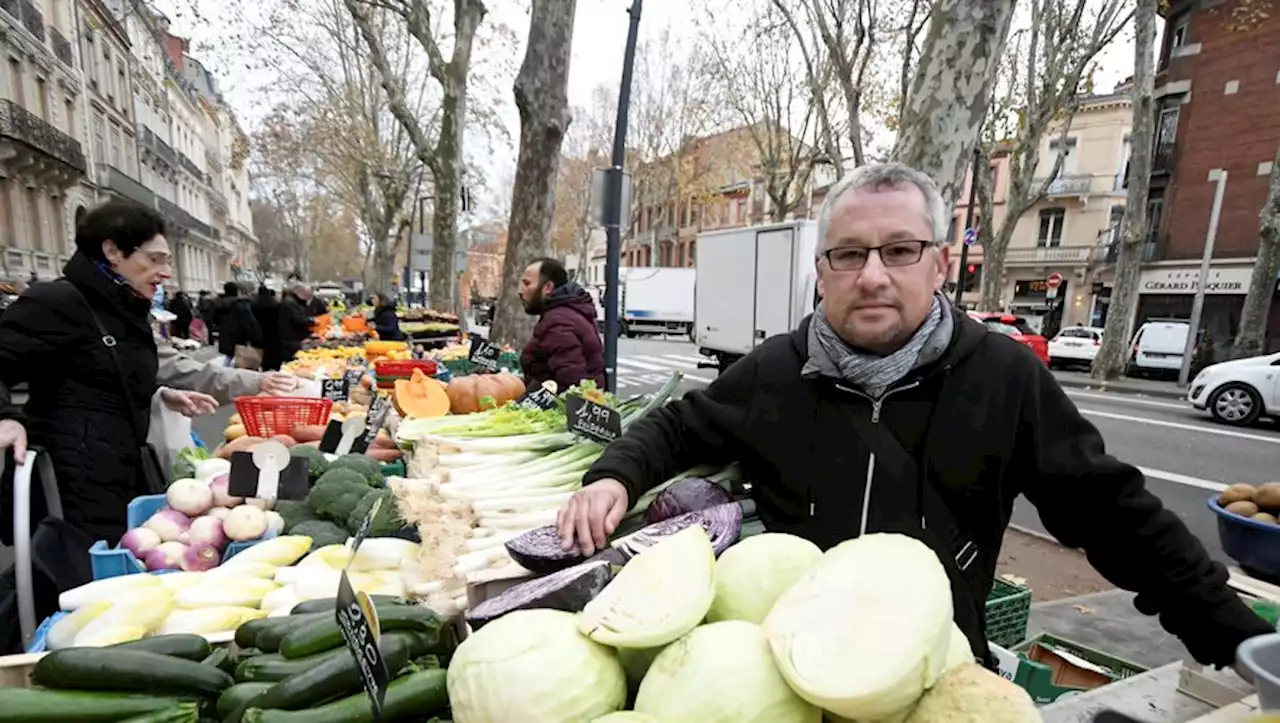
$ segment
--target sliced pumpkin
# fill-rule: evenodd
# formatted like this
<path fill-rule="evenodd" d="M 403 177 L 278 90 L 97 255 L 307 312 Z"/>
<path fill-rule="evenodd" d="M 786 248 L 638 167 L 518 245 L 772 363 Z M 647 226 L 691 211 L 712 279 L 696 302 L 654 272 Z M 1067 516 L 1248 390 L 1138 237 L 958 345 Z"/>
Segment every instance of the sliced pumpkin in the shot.
<path fill-rule="evenodd" d="M 425 374 L 419 369 L 414 369 L 409 379 L 396 381 L 394 385 L 394 401 L 401 415 L 407 418 L 427 418 L 443 416 L 450 411 L 450 400 L 444 384 L 438 380 Z"/>

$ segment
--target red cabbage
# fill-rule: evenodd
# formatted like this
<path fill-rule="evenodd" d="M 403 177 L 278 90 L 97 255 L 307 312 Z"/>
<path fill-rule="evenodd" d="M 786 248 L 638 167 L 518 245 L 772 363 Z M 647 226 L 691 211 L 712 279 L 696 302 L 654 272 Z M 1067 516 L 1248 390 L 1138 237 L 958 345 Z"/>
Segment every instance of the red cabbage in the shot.
<path fill-rule="evenodd" d="M 550 609 L 568 612 L 578 612 L 603 589 L 612 578 L 612 571 L 609 562 L 592 560 L 582 564 L 515 585 L 497 596 L 484 601 L 471 609 L 466 618 L 473 629 L 478 629 L 484 625 L 510 612 L 529 609 Z"/>
<path fill-rule="evenodd" d="M 672 484 L 657 495 L 646 511 L 645 518 L 646 524 L 654 524 L 684 514 L 731 502 L 732 498 L 729 492 L 719 485 L 703 478 L 686 478 Z"/>
<path fill-rule="evenodd" d="M 561 545 L 561 540 L 556 525 L 548 525 L 527 531 L 507 541 L 505 546 L 512 559 L 523 567 L 537 574 L 548 574 L 576 565 L 585 560 L 576 546 L 569 550 L 564 550 Z"/>

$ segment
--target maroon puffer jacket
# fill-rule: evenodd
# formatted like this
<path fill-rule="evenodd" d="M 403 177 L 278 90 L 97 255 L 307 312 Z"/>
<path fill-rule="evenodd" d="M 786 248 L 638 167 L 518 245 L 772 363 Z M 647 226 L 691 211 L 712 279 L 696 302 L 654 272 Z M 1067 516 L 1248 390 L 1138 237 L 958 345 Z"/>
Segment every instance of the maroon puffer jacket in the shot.
<path fill-rule="evenodd" d="M 546 306 L 520 356 L 526 385 L 531 388 L 547 380 L 554 380 L 560 392 L 584 379 L 593 379 L 603 390 L 605 383 L 603 349 L 601 339 L 596 330 L 596 307 L 590 295 L 575 282 L 570 282 L 554 291 L 546 300 Z"/>

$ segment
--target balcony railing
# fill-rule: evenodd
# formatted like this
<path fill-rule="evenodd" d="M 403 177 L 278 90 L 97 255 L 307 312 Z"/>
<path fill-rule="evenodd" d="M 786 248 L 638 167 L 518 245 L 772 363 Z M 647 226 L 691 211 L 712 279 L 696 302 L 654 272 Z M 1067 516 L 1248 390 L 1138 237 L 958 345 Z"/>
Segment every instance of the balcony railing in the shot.
<path fill-rule="evenodd" d="M 99 173 L 108 189 L 149 208 L 156 208 L 156 196 L 152 191 L 130 177 L 120 170 L 108 164 L 98 163 Z"/>
<path fill-rule="evenodd" d="M 49 26 L 50 42 L 55 55 L 63 64 L 74 69 L 74 58 L 70 42 L 65 38 L 57 28 Z"/>
<path fill-rule="evenodd" d="M 1049 197 L 1062 196 L 1073 196 L 1086 195 L 1090 192 L 1092 184 L 1092 176 L 1088 175 L 1066 174 L 1061 174 L 1049 184 L 1046 192 Z"/>
<path fill-rule="evenodd" d="M 160 137 L 147 127 L 143 125 L 140 136 L 144 147 L 150 149 L 158 156 L 170 164 L 175 166 L 178 164 L 177 155 L 171 146 Z"/>
<path fill-rule="evenodd" d="M 80 143 L 74 139 L 10 100 L 0 100 L 0 135 L 20 142 L 83 173 L 87 167 L 86 160 Z"/>
<path fill-rule="evenodd" d="M 1116 264 L 1118 260 L 1121 241 L 1114 241 L 1094 247 L 1095 260 L 1104 264 Z M 1142 244 L 1141 262 L 1144 263 L 1159 260 L 1161 255 L 1161 238 L 1154 233 Z"/>
<path fill-rule="evenodd" d="M 19 20 L 24 28 L 43 43 L 46 37 L 44 18 L 37 6 L 28 0 L 5 0 L 0 6 L 12 16 Z"/>
<path fill-rule="evenodd" d="M 207 175 L 199 167 L 195 162 L 183 153 L 177 152 L 179 163 L 183 168 L 203 182 L 207 183 Z"/>
<path fill-rule="evenodd" d="M 1094 247 L 1090 246 L 1067 246 L 1059 247 L 1009 248 L 1004 255 L 1006 264 L 1058 264 L 1083 263 L 1087 262 Z"/>
<path fill-rule="evenodd" d="M 208 192 L 208 196 L 213 205 L 224 210 L 229 208 L 225 194 L 211 187 Z"/>
<path fill-rule="evenodd" d="M 1153 153 L 1152 164 L 1152 172 L 1164 174 L 1171 173 L 1175 167 L 1177 155 L 1174 143 L 1161 143 L 1156 145 Z"/>

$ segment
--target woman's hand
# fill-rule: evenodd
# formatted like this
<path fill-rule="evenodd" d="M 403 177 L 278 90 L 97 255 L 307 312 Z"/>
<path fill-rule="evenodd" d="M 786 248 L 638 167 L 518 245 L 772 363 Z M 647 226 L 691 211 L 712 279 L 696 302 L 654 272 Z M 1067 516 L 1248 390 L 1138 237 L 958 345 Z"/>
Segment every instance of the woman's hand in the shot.
<path fill-rule="evenodd" d="M 15 462 L 19 464 L 24 463 L 27 446 L 27 437 L 25 428 L 15 420 L 2 420 L 0 424 L 0 451 L 11 448 L 13 449 Z"/>
<path fill-rule="evenodd" d="M 170 409 L 188 417 L 194 417 L 215 412 L 219 406 L 217 400 L 209 395 L 193 391 L 164 388 L 161 392 L 161 398 Z"/>
<path fill-rule="evenodd" d="M 259 393 L 272 396 L 285 396 L 297 391 L 299 384 L 298 378 L 291 374 L 279 372 L 264 372 L 261 377 Z"/>

